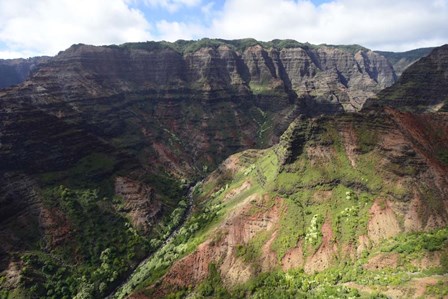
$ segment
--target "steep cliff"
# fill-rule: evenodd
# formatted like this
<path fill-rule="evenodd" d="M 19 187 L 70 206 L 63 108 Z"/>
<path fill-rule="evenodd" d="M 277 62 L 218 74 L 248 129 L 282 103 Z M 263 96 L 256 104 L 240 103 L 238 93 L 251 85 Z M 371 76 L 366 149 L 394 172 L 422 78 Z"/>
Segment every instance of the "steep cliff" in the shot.
<path fill-rule="evenodd" d="M 209 44 L 187 42 L 182 49 L 179 44 L 155 43 L 129 44 L 121 46 L 98 47 L 83 45 L 75 45 L 39 66 L 28 81 L 17 87 L 5 90 L 0 94 L 1 102 L 12 102 L 55 116 L 62 122 L 77 126 L 116 147 L 137 155 L 143 160 L 164 168 L 178 176 L 195 173 L 204 167 L 212 167 L 231 153 L 250 147 L 272 145 L 294 117 L 299 113 L 314 114 L 339 112 L 358 109 L 367 97 L 394 82 L 396 77 L 390 64 L 381 56 L 361 47 L 351 48 L 307 45 L 279 48 L 274 44 L 263 47 L 261 42 L 243 47 L 235 41 L 227 42 L 222 41 Z"/>
<path fill-rule="evenodd" d="M 405 70 L 396 84 L 380 92 L 377 96 L 380 104 L 388 105 L 402 108 L 403 109 L 418 111 L 448 111 L 448 45 L 444 45 L 433 50 L 428 56 L 424 57 Z M 376 100 L 369 101 L 368 106 Z"/>
<path fill-rule="evenodd" d="M 392 65 L 395 71 L 397 76 L 400 77 L 404 70 L 410 66 L 421 58 L 426 56 L 435 48 L 420 48 L 418 49 L 412 50 L 404 52 L 396 52 L 378 51 L 374 51 L 377 53 L 385 57 Z"/>

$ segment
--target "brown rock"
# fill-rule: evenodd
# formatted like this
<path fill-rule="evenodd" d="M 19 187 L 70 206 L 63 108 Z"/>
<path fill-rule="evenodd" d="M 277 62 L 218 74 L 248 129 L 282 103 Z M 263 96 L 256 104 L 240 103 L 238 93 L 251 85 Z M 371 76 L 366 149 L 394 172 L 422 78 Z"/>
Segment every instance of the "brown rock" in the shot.
<path fill-rule="evenodd" d="M 155 195 L 153 189 L 141 183 L 125 177 L 115 177 L 115 194 L 122 197 L 124 201 L 124 210 L 130 218 L 132 225 L 136 228 L 145 232 L 148 232 L 151 226 L 155 222 L 155 218 L 161 211 L 161 203 L 155 199 Z"/>

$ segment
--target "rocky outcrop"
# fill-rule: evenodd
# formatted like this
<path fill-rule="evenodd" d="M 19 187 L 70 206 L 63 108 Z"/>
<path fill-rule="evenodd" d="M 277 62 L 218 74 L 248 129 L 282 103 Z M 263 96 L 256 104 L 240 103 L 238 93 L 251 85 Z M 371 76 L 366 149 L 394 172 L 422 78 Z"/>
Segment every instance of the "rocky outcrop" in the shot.
<path fill-rule="evenodd" d="M 378 91 L 393 84 L 397 78 L 393 69 L 385 58 L 371 51 L 364 49 L 353 53 L 349 51 L 335 47 L 324 46 L 315 48 L 310 47 L 275 49 L 276 48 L 266 49 L 259 45 L 245 49 L 243 56 L 250 75 L 250 86 L 253 93 L 268 93 L 284 91 L 287 95 L 293 94 L 300 98 L 310 98 L 314 100 L 307 102 L 311 109 L 334 112 L 339 110 L 351 111 L 358 110 L 362 105 L 367 97 L 373 96 Z"/>
<path fill-rule="evenodd" d="M 349 56 L 346 51 L 336 48 L 323 47 L 319 49 L 314 53 L 309 56 L 316 59 L 315 64 L 320 67 L 317 74 L 304 82 L 306 85 L 299 89 L 300 93 L 307 89 L 311 96 L 316 96 L 317 100 L 331 103 L 338 102 L 343 107 L 345 111 L 352 111 L 359 110 L 366 99 L 382 89 L 393 84 L 396 80 L 396 76 L 389 62 L 383 57 L 371 51 L 365 50 L 361 50 Z"/>
<path fill-rule="evenodd" d="M 276 148 L 276 152 L 279 160 L 280 165 L 284 165 L 292 163 L 296 160 L 299 155 L 303 152 L 305 144 L 310 135 L 313 129 L 313 124 L 306 119 L 302 117 L 298 117 L 292 122 L 288 128 L 282 135 L 278 144 Z"/>
<path fill-rule="evenodd" d="M 375 244 L 378 244 L 380 240 L 388 239 L 395 236 L 401 232 L 400 226 L 396 215 L 390 206 L 389 202 L 382 199 L 377 199 L 372 206 L 370 210 L 370 217 L 367 229 L 368 231 L 368 236 L 370 241 Z"/>
<path fill-rule="evenodd" d="M 115 177 L 115 195 L 123 198 L 124 204 L 120 210 L 126 213 L 134 227 L 148 234 L 151 225 L 154 225 L 156 216 L 161 212 L 161 202 L 156 200 L 153 188 L 147 186 L 141 183 L 125 177 Z"/>

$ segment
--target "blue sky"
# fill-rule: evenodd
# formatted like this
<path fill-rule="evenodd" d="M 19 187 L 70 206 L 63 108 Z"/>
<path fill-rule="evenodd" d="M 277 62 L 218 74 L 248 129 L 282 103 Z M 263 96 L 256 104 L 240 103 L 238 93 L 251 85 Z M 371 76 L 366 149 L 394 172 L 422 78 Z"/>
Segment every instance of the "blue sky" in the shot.
<path fill-rule="evenodd" d="M 436 46 L 448 43 L 448 0 L 255 0 L 13 0 L 0 0 L 0 58 L 27 57 L 41 55 L 54 55 L 76 43 L 99 45 L 152 40 L 199 39 L 203 37 L 233 39 L 250 37 L 265 41 L 288 38 L 316 44 L 359 44 L 375 50 L 403 51 L 421 47 Z"/>
<path fill-rule="evenodd" d="M 217 12 L 222 11 L 225 1 L 223 0 L 217 0 L 215 1 L 203 1 L 199 2 L 200 5 L 195 5 L 191 6 L 185 5 L 180 5 L 178 9 L 174 11 L 170 11 L 165 7 L 161 5 L 148 5 L 143 1 L 136 1 L 130 3 L 130 7 L 136 8 L 142 11 L 145 15 L 146 19 L 155 21 L 159 20 L 176 21 L 188 22 L 194 20 L 200 20 L 200 22 L 205 24 L 205 25 L 211 21 L 211 18 L 207 18 L 207 15 L 203 12 L 204 7 L 209 7 L 213 12 Z M 328 2 L 331 0 L 313 0 L 309 2 L 318 5 Z"/>
<path fill-rule="evenodd" d="M 166 6 L 158 5 L 153 5 L 140 1 L 136 3 L 131 3 L 131 7 L 134 7 L 140 10 L 144 13 L 146 19 L 152 21 L 157 21 L 166 20 L 172 22 L 172 21 L 183 22 L 189 22 L 193 21 L 198 20 L 202 23 L 206 24 L 212 19 L 206 18 L 206 14 L 203 12 L 204 7 L 208 7 L 214 11 L 221 11 L 224 5 L 225 1 L 221 0 L 219 1 L 202 1 L 197 5 L 187 6 L 189 5 L 179 5 L 177 9 L 173 10 L 169 10 Z"/>
<path fill-rule="evenodd" d="M 140 10 L 144 15 L 147 20 L 156 25 L 153 27 L 152 32 L 156 39 L 163 39 L 165 32 L 161 31 L 157 26 L 158 22 L 168 22 L 188 24 L 196 24 L 206 28 L 210 26 L 218 15 L 223 12 L 224 6 L 227 2 L 224 0 L 209 1 L 205 0 L 200 1 L 194 0 L 179 1 L 173 0 L 150 0 L 146 1 L 134 1 L 130 2 L 130 7 Z M 317 7 L 325 3 L 331 2 L 331 0 L 308 0 L 300 2 L 309 2 Z M 206 35 L 191 36 L 187 35 L 184 39 L 207 37 Z M 257 4 L 257 0 L 250 1 L 255 7 Z M 291 1 L 295 3 L 300 1 Z"/>

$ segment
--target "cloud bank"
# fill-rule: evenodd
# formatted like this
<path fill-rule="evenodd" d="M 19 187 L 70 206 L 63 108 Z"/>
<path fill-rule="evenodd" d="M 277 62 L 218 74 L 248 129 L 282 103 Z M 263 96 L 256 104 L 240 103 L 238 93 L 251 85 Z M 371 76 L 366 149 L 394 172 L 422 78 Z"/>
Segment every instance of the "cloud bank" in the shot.
<path fill-rule="evenodd" d="M 97 45 L 147 40 L 154 38 L 150 33 L 151 26 L 141 11 L 129 7 L 127 1 L 121 0 L 53 0 L 38 1 L 34 0 L 0 0 L 0 43 L 7 46 L 0 50 L 0 57 L 9 57 L 18 55 L 25 57 L 36 55 L 53 55 L 75 43 L 84 43 Z"/>
<path fill-rule="evenodd" d="M 318 44 L 358 44 L 374 49 L 402 51 L 420 47 L 441 45 L 448 42 L 448 0 L 325 0 L 144 0 L 0 0 L 0 59 L 14 56 L 53 55 L 75 43 L 102 44 L 116 44 L 135 41 L 157 40 L 198 39 L 204 37 L 231 39 L 252 37 L 264 41 L 287 38 Z"/>
<path fill-rule="evenodd" d="M 403 50 L 424 46 L 433 46 L 448 42 L 448 0 L 393 0 L 335 0 L 316 5 L 309 1 L 275 0 L 227 0 L 221 16 L 213 22 L 210 34 L 226 38 L 233 38 L 252 37 L 264 40 L 271 40 L 277 38 L 291 38 L 302 42 L 338 44 L 360 44 L 374 49 Z"/>

